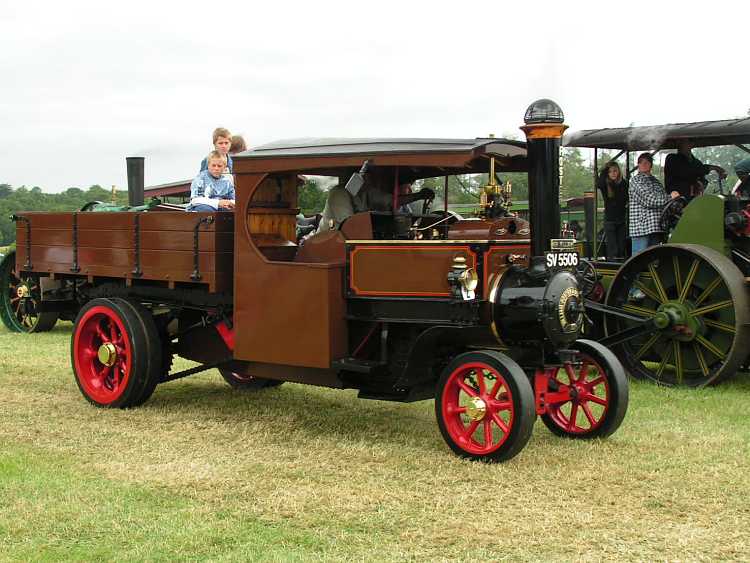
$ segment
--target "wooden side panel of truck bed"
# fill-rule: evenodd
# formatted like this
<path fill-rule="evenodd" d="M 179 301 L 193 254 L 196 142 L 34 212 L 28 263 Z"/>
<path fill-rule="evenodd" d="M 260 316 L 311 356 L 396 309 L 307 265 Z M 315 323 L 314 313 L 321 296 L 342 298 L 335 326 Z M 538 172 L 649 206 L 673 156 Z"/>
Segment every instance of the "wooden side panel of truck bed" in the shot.
<path fill-rule="evenodd" d="M 228 212 L 206 213 L 190 213 L 178 211 L 151 211 L 146 212 L 88 212 L 66 213 L 31 212 L 18 214 L 23 218 L 17 221 L 17 266 L 18 270 L 47 274 L 75 274 L 93 277 L 111 277 L 132 280 L 150 280 L 166 282 L 171 288 L 176 283 L 206 283 L 210 292 L 232 291 L 234 214 Z M 201 278 L 196 279 L 194 232 L 200 219 L 207 219 L 198 227 L 198 274 Z"/>

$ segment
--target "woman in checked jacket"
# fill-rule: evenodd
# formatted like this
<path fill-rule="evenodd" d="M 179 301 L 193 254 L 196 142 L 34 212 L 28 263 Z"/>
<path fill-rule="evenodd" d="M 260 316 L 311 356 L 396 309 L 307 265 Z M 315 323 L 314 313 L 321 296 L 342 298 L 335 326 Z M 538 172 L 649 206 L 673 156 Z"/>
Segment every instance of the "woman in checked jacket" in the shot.
<path fill-rule="evenodd" d="M 629 189 L 630 212 L 629 225 L 632 253 L 634 255 L 650 246 L 660 243 L 661 234 L 659 223 L 660 212 L 666 203 L 680 195 L 676 190 L 667 195 L 661 182 L 651 174 L 653 159 L 651 153 L 643 153 L 637 158 L 638 173 L 630 178 Z"/>

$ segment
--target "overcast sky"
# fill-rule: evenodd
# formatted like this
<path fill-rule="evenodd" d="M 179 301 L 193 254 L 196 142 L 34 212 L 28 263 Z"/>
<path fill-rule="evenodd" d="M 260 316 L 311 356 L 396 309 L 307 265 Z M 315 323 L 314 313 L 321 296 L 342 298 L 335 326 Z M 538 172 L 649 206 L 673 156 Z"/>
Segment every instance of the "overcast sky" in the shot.
<path fill-rule="evenodd" d="M 46 192 L 96 184 L 126 188 L 125 155 L 146 156 L 146 185 L 192 178 L 211 145 L 211 131 L 218 125 L 244 135 L 250 146 L 285 138 L 327 136 L 454 137 L 518 134 L 525 109 L 535 99 L 549 97 L 561 104 L 571 129 L 722 119 L 745 115 L 750 107 L 750 80 L 747 73 L 750 2 L 703 1 L 699 10 L 683 2 L 464 1 L 294 2 L 141 2 L 24 2 L 0 0 L 0 183 L 42 187 Z"/>

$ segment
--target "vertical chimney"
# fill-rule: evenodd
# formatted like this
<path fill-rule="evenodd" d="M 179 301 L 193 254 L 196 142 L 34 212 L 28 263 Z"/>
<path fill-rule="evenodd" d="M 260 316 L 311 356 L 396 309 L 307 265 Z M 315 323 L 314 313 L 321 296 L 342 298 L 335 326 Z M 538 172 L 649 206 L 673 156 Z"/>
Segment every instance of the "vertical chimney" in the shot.
<path fill-rule="evenodd" d="M 560 237 L 560 210 L 559 206 L 560 186 L 560 150 L 562 134 L 567 128 L 562 110 L 554 101 L 547 99 L 539 99 L 529 106 L 524 116 L 525 126 L 521 127 L 527 138 L 529 193 L 529 218 L 532 230 L 531 237 L 531 246 L 532 256 L 539 256 L 549 249 L 550 239 Z"/>
<path fill-rule="evenodd" d="M 128 188 L 128 200 L 130 206 L 139 206 L 144 204 L 144 157 L 126 157 Z"/>

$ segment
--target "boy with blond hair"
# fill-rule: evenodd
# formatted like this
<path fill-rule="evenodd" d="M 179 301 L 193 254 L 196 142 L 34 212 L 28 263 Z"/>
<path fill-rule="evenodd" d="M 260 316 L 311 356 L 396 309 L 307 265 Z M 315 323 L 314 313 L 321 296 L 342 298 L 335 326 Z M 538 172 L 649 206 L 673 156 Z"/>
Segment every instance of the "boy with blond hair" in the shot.
<path fill-rule="evenodd" d="M 192 182 L 191 189 L 190 204 L 186 210 L 191 211 L 209 211 L 225 210 L 230 211 L 234 209 L 235 201 L 235 190 L 231 180 L 222 174 L 227 166 L 227 157 L 217 150 L 213 150 L 206 158 L 207 169 L 200 172 Z"/>
<path fill-rule="evenodd" d="M 222 127 L 218 127 L 213 132 L 212 138 L 215 151 L 217 151 L 226 158 L 226 169 L 222 173 L 231 175 L 233 171 L 233 162 L 229 152 L 232 141 L 232 136 L 228 129 Z M 207 158 L 204 158 L 201 163 L 200 172 L 207 170 L 208 166 Z"/>

